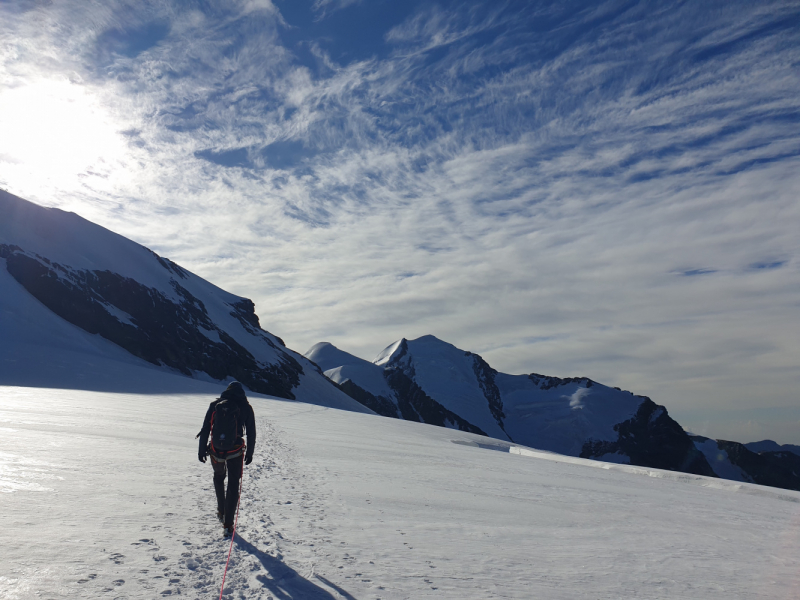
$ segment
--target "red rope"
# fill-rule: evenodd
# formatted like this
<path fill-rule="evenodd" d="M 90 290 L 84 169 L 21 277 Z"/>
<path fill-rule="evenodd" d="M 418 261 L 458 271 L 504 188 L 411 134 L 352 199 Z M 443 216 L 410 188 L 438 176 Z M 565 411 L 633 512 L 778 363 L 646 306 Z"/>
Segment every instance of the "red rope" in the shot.
<path fill-rule="evenodd" d="M 239 508 L 241 500 L 243 476 L 244 458 L 244 451 L 242 454 L 242 466 L 240 474 L 240 478 L 239 497 L 237 501 L 237 509 L 232 533 L 230 545 L 222 582 L 219 599 L 221 600 L 224 589 L 224 585 L 229 563 L 235 536 L 236 527 L 238 523 Z"/>

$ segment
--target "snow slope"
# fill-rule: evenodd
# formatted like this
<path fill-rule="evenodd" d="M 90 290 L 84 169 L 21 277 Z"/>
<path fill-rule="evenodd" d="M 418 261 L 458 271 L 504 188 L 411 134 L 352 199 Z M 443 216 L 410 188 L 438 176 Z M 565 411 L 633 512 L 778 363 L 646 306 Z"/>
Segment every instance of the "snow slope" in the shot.
<path fill-rule="evenodd" d="M 387 367 L 401 367 L 403 370 L 413 372 L 413 378 L 425 392 L 450 411 L 454 412 L 492 437 L 508 439 L 507 435 L 491 411 L 485 394 L 476 375 L 474 356 L 432 336 L 424 336 L 415 340 L 396 343 L 381 352 L 375 360 L 375 364 Z"/>
<path fill-rule="evenodd" d="M 365 389 L 374 395 L 383 397 L 397 403 L 395 393 L 388 385 L 384 377 L 382 368 L 338 349 L 330 343 L 322 342 L 313 346 L 304 356 L 318 365 L 329 379 L 341 384 L 348 380 L 357 381 Z"/>
<path fill-rule="evenodd" d="M 588 380 L 547 387 L 525 375 L 511 375 L 498 373 L 495 381 L 502 397 L 504 410 L 506 414 L 506 430 L 512 438 L 528 445 L 570 455 L 580 455 L 586 440 L 607 441 L 616 441 L 619 436 L 615 426 L 634 417 L 642 404 L 643 398 Z"/>
<path fill-rule="evenodd" d="M 414 340 L 400 340 L 380 352 L 373 362 L 369 363 L 325 343 L 316 346 L 305 355 L 319 364 L 325 373 L 356 399 L 363 402 L 381 414 L 395 416 L 382 410 L 368 394 L 389 397 L 403 418 L 469 431 L 567 455 L 679 470 L 708 475 L 714 474 L 703 455 L 679 425 L 670 418 L 665 408 L 657 405 L 648 398 L 605 386 L 584 377 L 561 378 L 538 375 L 510 375 L 497 372 L 478 355 L 428 335 Z"/>
<path fill-rule="evenodd" d="M 384 376 L 384 370 L 380 367 L 338 349 L 330 343 L 322 342 L 315 345 L 306 353 L 305 357 L 318 365 L 326 377 L 339 385 L 344 391 L 364 405 L 385 416 L 401 417 L 400 402 L 395 391 L 390 388 Z M 367 391 L 364 395 L 361 390 Z M 358 386 L 353 386 L 356 381 Z"/>
<path fill-rule="evenodd" d="M 157 378 L 155 371 L 176 372 L 206 380 L 240 379 L 246 386 L 286 397 L 363 412 L 370 412 L 331 384 L 311 362 L 284 346 L 281 340 L 261 328 L 251 301 L 226 292 L 147 249 L 72 213 L 41 207 L 0 190 L 0 340 L 0 383 L 95 389 L 114 389 L 114 378 L 122 373 L 120 365 L 134 364 L 145 370 L 142 379 Z"/>
<path fill-rule="evenodd" d="M 699 439 L 695 441 L 696 447 L 702 452 L 714 470 L 720 477 L 736 481 L 749 482 L 753 482 L 753 479 L 740 467 L 732 462 L 725 449 L 721 448 L 716 440 L 710 439 Z"/>
<path fill-rule="evenodd" d="M 277 399 L 253 397 L 260 439 L 254 461 L 245 471 L 239 530 L 228 574 L 224 598 L 340 600 L 449 598 L 456 599 L 518 598 L 577 599 L 658 598 L 691 599 L 791 599 L 800 592 L 800 493 L 691 475 L 611 464 L 531 450 L 469 433 Z M 0 389 L 0 429 L 4 435 L 0 481 L 4 524 L 0 549 L 0 597 L 10 600 L 63 597 L 150 599 L 160 597 L 217 598 L 228 548 L 215 519 L 210 465 L 197 462 L 195 436 L 208 403 L 221 386 L 165 375 L 202 388 L 165 395 L 6 387 Z"/>

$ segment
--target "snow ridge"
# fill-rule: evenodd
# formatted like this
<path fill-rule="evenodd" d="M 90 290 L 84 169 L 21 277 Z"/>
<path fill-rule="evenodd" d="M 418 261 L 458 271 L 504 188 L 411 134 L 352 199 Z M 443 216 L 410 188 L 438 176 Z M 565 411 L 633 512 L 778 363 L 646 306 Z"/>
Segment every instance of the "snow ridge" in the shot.
<path fill-rule="evenodd" d="M 327 344 L 325 348 L 325 373 L 339 383 L 347 382 L 345 390 L 356 400 L 363 401 L 364 395 L 352 392 L 357 388 L 373 391 L 380 369 L 394 394 L 401 418 L 470 431 L 540 449 L 587 458 L 613 457 L 619 462 L 710 475 L 714 474 L 703 455 L 664 409 L 646 398 L 597 384 L 587 377 L 559 378 L 536 374 L 512 375 L 497 372 L 480 356 L 428 335 L 414 340 L 402 339 L 388 346 L 369 364 Z M 307 357 L 323 354 L 317 346 Z M 353 364 L 360 364 L 359 371 L 352 368 Z"/>
<path fill-rule="evenodd" d="M 752 444 L 754 451 L 739 443 L 689 436 L 664 408 L 649 398 L 600 384 L 586 377 L 561 378 L 539 374 L 511 375 L 498 372 L 478 355 L 428 335 L 414 340 L 402 339 L 388 346 L 370 364 L 327 343 L 308 355 L 325 356 L 325 375 L 344 385 L 341 389 L 380 414 L 483 434 L 497 439 L 563 455 L 728 479 L 796 490 L 800 490 L 800 456 L 770 441 Z M 390 411 L 382 409 L 366 390 L 377 391 L 377 381 L 384 396 L 393 398 Z M 381 372 L 389 388 L 379 378 Z"/>

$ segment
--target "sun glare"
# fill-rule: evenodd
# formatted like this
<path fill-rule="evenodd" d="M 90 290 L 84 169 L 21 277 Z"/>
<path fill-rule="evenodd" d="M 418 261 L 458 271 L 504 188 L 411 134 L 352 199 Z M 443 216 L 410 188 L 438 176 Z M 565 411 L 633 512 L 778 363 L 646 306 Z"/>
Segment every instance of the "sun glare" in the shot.
<path fill-rule="evenodd" d="M 54 186 L 60 189 L 69 189 L 80 185 L 80 175 L 93 171 L 107 172 L 109 166 L 119 160 L 124 150 L 124 144 L 109 114 L 83 86 L 64 80 L 50 79 L 0 91 L 0 167 L 8 180 L 12 174 L 16 187 L 32 191 L 43 185 Z"/>

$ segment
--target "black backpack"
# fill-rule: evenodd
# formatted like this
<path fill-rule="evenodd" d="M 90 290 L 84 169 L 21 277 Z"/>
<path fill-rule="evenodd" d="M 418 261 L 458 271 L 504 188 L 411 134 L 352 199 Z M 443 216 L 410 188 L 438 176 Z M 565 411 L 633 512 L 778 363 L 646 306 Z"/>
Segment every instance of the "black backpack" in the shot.
<path fill-rule="evenodd" d="M 221 399 L 216 405 L 211 421 L 211 445 L 213 450 L 218 451 L 229 451 L 235 448 L 239 432 L 240 410 L 238 403 L 225 399 Z"/>

